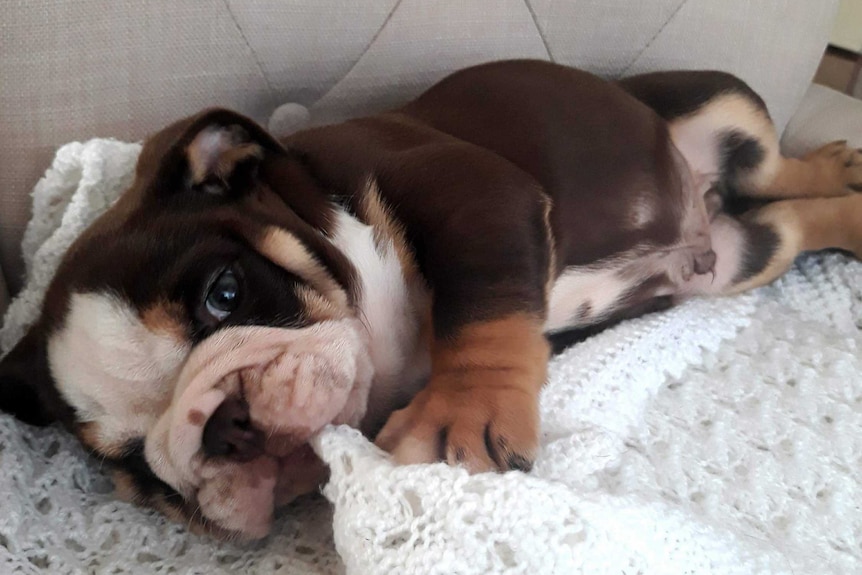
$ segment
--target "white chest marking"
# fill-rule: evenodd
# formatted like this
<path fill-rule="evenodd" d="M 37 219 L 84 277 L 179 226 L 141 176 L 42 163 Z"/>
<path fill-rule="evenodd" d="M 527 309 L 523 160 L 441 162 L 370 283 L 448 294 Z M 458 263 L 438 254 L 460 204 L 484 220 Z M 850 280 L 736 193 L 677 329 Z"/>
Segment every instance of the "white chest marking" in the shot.
<path fill-rule="evenodd" d="M 422 290 L 407 284 L 395 246 L 389 240 L 376 244 L 372 227 L 363 223 L 344 211 L 339 211 L 332 242 L 343 252 L 356 268 L 360 285 L 359 303 L 360 317 L 370 336 L 370 351 L 375 374 L 368 402 L 369 415 L 373 418 L 374 412 L 386 409 L 395 397 L 411 392 L 410 388 L 428 373 L 428 359 L 419 340 L 424 301 L 429 296 Z"/>

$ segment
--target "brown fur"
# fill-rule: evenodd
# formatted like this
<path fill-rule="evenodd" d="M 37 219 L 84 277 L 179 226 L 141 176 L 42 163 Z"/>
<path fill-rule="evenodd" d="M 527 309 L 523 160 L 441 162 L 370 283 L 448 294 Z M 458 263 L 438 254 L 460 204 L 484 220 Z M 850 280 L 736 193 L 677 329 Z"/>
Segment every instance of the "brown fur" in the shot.
<path fill-rule="evenodd" d="M 394 413 L 376 440 L 401 462 L 448 461 L 475 471 L 530 468 L 538 440 L 538 395 L 546 375 L 549 348 L 543 334 L 555 285 L 569 276 L 571 292 L 558 308 L 561 328 L 577 324 L 588 335 L 617 321 L 673 305 L 677 294 L 724 294 L 761 285 L 783 273 L 800 251 L 834 247 L 862 253 L 862 196 L 773 202 L 739 216 L 721 208 L 724 201 L 847 194 L 862 186 L 859 153 L 833 143 L 799 160 L 784 159 L 763 101 L 740 80 L 718 72 L 679 72 L 645 75 L 612 84 L 580 71 L 543 62 L 519 61 L 483 65 L 453 74 L 404 107 L 374 116 L 304 131 L 278 142 L 248 118 L 226 110 L 209 110 L 177 122 L 149 138 L 140 155 L 134 183 L 117 203 L 72 245 L 49 288 L 39 322 L 4 362 L 0 375 L 0 406 L 26 420 L 43 424 L 58 419 L 77 432 L 86 446 L 119 468 L 118 488 L 130 497 L 208 532 L 225 533 L 195 514 L 194 504 L 157 477 L 147 463 L 141 437 L 107 441 L 95 423 L 79 424 L 76 408 L 60 395 L 49 370 L 46 344 L 64 328 L 74 293 L 116 293 L 150 331 L 179 337 L 191 347 L 219 328 L 258 322 L 286 329 L 361 313 L 360 271 L 334 243 L 337 222 L 345 214 L 371 226 L 378 251 L 391 242 L 416 306 L 420 350 L 408 350 L 422 367 L 431 355 L 430 382 L 405 408 Z M 212 321 L 201 301 L 207 282 L 233 264 L 260 290 L 226 321 Z M 703 279 L 716 268 L 716 256 L 735 276 Z M 731 239 L 722 248 L 710 244 L 719 223 Z"/>
<path fill-rule="evenodd" d="M 432 372 L 429 384 L 406 409 L 395 413 L 377 437 L 377 444 L 392 452 L 397 460 L 404 462 L 433 461 L 441 457 L 452 464 L 463 463 L 473 472 L 514 468 L 528 469 L 537 449 L 538 417 L 538 393 L 545 381 L 549 346 L 542 333 L 541 320 L 522 314 L 514 314 L 505 318 L 464 326 L 452 339 L 438 340 L 432 345 Z M 431 438 L 440 438 L 438 446 Z"/>

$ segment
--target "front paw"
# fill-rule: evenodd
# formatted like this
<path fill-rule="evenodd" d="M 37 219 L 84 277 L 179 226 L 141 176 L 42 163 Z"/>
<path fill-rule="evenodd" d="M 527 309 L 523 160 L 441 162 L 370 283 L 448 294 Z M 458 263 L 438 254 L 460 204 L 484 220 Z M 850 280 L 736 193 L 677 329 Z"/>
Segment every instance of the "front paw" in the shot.
<path fill-rule="evenodd" d="M 429 463 L 442 460 L 452 465 L 461 465 L 471 473 L 514 470 L 530 471 L 537 451 L 539 423 L 537 392 L 520 386 L 492 385 L 455 386 L 433 378 L 428 387 L 418 394 L 406 408 L 393 413 L 375 441 L 378 446 L 390 452 L 398 464 Z"/>

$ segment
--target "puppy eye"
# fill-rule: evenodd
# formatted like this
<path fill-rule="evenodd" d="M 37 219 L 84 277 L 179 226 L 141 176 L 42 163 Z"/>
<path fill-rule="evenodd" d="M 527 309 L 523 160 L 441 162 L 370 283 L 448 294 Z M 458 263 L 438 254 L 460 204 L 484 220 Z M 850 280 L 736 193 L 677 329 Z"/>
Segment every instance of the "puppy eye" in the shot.
<path fill-rule="evenodd" d="M 205 302 L 206 310 L 211 316 L 221 322 L 237 309 L 239 302 L 239 282 L 233 270 L 229 268 L 221 272 L 212 283 L 207 293 Z"/>

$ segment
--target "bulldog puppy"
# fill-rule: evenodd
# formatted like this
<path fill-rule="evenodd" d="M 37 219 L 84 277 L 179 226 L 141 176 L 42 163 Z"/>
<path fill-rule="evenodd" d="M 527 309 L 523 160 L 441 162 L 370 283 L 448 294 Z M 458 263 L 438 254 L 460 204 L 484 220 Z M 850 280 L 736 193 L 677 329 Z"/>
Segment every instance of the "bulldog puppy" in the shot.
<path fill-rule="evenodd" d="M 733 294 L 774 281 L 802 251 L 838 248 L 862 257 L 862 182 L 862 154 L 836 141 L 800 159 L 784 158 L 764 102 L 740 80 L 719 72 L 667 72 L 608 82 L 578 70 L 539 61 L 507 61 L 474 67 L 449 76 L 413 102 L 395 111 L 301 132 L 278 142 L 250 119 L 219 108 L 179 121 L 148 139 L 140 155 L 133 186 L 69 249 L 46 295 L 40 319 L 0 365 L 0 407 L 33 425 L 61 421 L 97 457 L 112 465 L 119 494 L 217 536 L 260 538 L 269 531 L 274 508 L 324 482 L 327 470 L 308 448 L 308 439 L 329 422 L 358 426 L 401 463 L 444 461 L 475 471 L 529 469 L 536 453 L 539 429 L 537 402 L 550 352 L 548 336 L 575 333 L 579 338 L 623 318 L 663 309 L 692 296 Z"/>

